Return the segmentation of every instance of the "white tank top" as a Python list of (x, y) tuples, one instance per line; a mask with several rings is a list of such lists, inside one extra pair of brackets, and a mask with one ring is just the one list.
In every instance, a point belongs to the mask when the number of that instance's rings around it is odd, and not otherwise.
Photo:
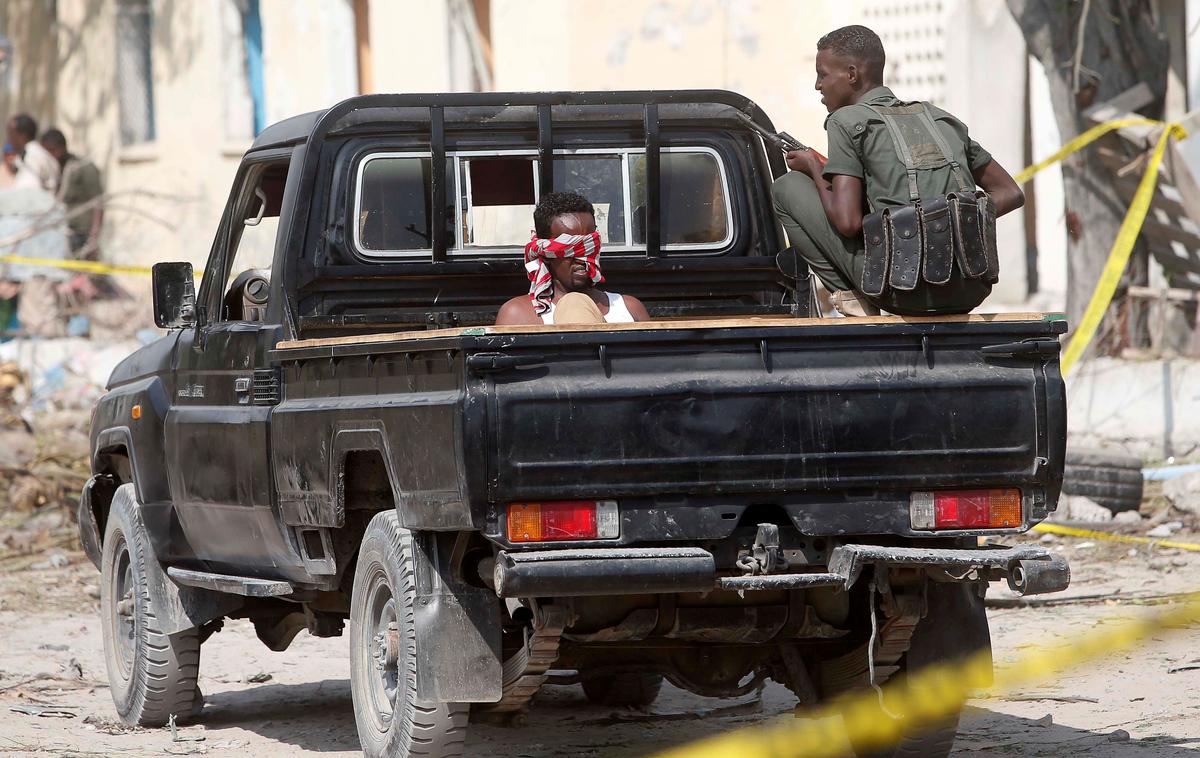
[[(604, 317), (606, 323), (631, 323), (635, 320), (626, 305), (623, 296), (610, 292), (606, 292), (609, 308), (608, 312)], [(553, 317), (556, 305), (552, 300), (549, 309), (541, 314), (542, 321), (547, 325), (555, 323)]]

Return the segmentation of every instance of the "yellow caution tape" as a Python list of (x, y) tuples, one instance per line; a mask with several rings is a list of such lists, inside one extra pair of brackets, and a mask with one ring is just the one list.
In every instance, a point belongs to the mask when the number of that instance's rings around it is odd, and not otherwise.
[(1069, 141), (1053, 154), (1045, 159), (1026, 168), (1013, 177), (1018, 184), (1023, 184), (1029, 181), (1034, 175), (1093, 142), (1111, 131), (1128, 126), (1147, 125), (1161, 125), (1162, 122), (1146, 118), (1128, 118), (1105, 122), (1088, 130)]
[[(869, 691), (837, 703), (797, 713), (806, 720), (778, 719), (764, 725), (741, 729), (657, 754), (656, 758), (773, 758), (832, 758), (843, 755), (846, 736), (852, 734), (856, 746), (883, 749), (898, 742), (902, 734), (955, 715), (975, 692), (987, 687), (991, 672), (991, 657), (985, 653), (955, 662), (932, 666), (884, 686), (884, 701), (889, 711), (903, 716), (903, 720), (887, 717), (881, 710), (876, 692)], [(1094, 625), (1095, 632), (1081, 638), (1071, 638), (1069, 646), (1047, 646), (1026, 653), (1014, 662), (996, 670), (993, 687), (996, 692), (1014, 692), (1040, 681), (1048, 680), (1066, 670), (1125, 649), (1165, 629), (1182, 628), (1200, 622), (1200, 593), (1192, 593), (1174, 604), (1136, 619)]]
[(1082, 529), (1058, 524), (1042, 523), (1033, 527), (1033, 531), (1104, 541), (1133, 544), (1144, 544), (1195, 552), (1200, 552), (1200, 543), (1182, 542), (1146, 537), (1119, 535), (1098, 531)]
[[(14, 264), (32, 266), (56, 268), (92, 274), (139, 274), (148, 275), (152, 273), (152, 267), (115, 265), (92, 261), (55, 259), (18, 256), (0, 256), (0, 264)], [(198, 269), (193, 272), (196, 277), (202, 276), (203, 270)]]
[(1157, 181), (1158, 173), (1169, 139), (1174, 136), (1179, 139), (1187, 138), (1187, 132), (1178, 124), (1165, 124), (1132, 201), (1115, 239), (1108, 258), (1084, 314), (1061, 359), (1061, 370), (1064, 375), (1069, 373), (1090, 343), (1111, 301), (1134, 246), (1151, 203)]

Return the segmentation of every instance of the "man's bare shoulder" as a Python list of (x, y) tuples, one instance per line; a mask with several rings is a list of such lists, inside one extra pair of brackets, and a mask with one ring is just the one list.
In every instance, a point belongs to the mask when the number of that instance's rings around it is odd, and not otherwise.
[(646, 321), (651, 319), (645, 306), (638, 298), (630, 295), (621, 295), (625, 302), (626, 307), (635, 321)]
[(543, 324), (542, 320), (534, 310), (529, 298), (526, 294), (512, 298), (503, 304), (498, 312), (495, 325), (522, 325)]

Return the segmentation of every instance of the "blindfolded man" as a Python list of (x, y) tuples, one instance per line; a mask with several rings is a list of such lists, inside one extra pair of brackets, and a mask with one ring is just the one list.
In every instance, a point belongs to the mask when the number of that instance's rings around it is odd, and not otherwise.
[(525, 249), (526, 272), (530, 282), (529, 294), (509, 299), (499, 311), (495, 325), (546, 324), (617, 323), (649, 320), (645, 307), (637, 298), (604, 291), (596, 286), (604, 281), (598, 261), (601, 246), (592, 204), (581, 195), (569, 191), (543, 194), (534, 211), (534, 236)]

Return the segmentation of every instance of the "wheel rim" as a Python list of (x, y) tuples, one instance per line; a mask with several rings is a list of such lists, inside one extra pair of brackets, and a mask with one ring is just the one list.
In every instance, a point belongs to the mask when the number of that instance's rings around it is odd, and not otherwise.
[(401, 674), (401, 639), (396, 603), (383, 568), (379, 566), (371, 579), (367, 593), (366, 617), (359, 649), (364, 651), (366, 678), (370, 700), (372, 719), (377, 730), (386, 733), (392, 724), (402, 683)]
[(114, 569), (110, 578), (110, 596), (112, 600), (109, 611), (116, 651), (116, 658), (123, 678), (128, 679), (131, 673), (135, 654), (136, 632), (136, 608), (135, 585), (131, 560), (127, 544), (122, 540), (115, 552)]

